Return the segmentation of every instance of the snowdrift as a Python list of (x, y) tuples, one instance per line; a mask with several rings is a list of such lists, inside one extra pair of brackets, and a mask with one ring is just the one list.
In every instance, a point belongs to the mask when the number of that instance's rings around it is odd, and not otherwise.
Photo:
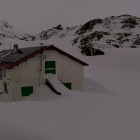
[(8, 122), (10, 121), (5, 122), (1, 122), (0, 120), (0, 139), (3, 140), (49, 140), (43, 136), (44, 135), (40, 133), (34, 129), (28, 129), (23, 127), (23, 124), (22, 126), (15, 124), (17, 123)]
[(70, 90), (65, 87), (59, 80), (57, 76), (54, 74), (47, 74), (44, 76), (44, 80), (43, 83), (45, 83), (38, 88), (28, 97), (27, 97), (24, 99), (22, 100), (33, 100), (38, 101), (47, 100), (59, 98), (61, 97), (58, 95), (49, 88), (46, 84), (46, 79), (51, 83), (56, 90), (62, 94), (62, 96), (67, 94), (70, 93)]

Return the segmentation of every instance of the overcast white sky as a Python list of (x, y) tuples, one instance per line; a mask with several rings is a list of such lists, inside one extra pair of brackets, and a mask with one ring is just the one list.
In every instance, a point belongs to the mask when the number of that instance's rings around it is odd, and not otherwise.
[(104, 18), (112, 15), (116, 15), (129, 14), (134, 15), (140, 17), (140, 0), (0, 0), (0, 20), (5, 20), (17, 27), (31, 34), (36, 34), (42, 31), (60, 24), (65, 28), (69, 26), (69, 27), (77, 25), (83, 24), (88, 21), (95, 18)]

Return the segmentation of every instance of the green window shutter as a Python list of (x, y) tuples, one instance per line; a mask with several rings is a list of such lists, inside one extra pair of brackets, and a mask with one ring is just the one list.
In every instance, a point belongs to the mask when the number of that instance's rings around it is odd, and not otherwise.
[(3, 79), (2, 74), (2, 69), (0, 67), (0, 80), (2, 80)]
[(5, 93), (8, 93), (7, 85), (8, 84), (4, 82), (3, 85), (4, 85), (4, 89)]
[(33, 86), (30, 86), (26, 87), (21, 87), (21, 90), (22, 96), (29, 96), (32, 92), (33, 94)]
[(72, 89), (72, 85), (69, 81), (69, 83), (63, 83), (65, 86), (66, 87), (71, 90)]
[(56, 65), (55, 62), (56, 61), (45, 61), (45, 74), (50, 73), (56, 74), (56, 66), (54, 65)]

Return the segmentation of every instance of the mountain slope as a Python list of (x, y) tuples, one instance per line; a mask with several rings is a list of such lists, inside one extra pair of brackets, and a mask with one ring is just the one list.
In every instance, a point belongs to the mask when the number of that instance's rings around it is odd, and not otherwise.
[(0, 40), (7, 39), (14, 39), (27, 40), (32, 37), (32, 36), (27, 33), (22, 31), (10, 24), (6, 21), (0, 20)]
[(125, 48), (123, 47), (134, 48), (139, 47), (140, 43), (140, 18), (134, 16), (128, 15), (123, 15), (119, 16), (114, 16), (108, 17), (104, 19), (93, 19), (81, 26), (76, 26), (71, 28), (67, 27), (66, 29), (61, 28), (61, 29), (56, 28), (58, 27), (54, 27), (51, 29), (47, 30), (40, 33), (34, 37), (34, 40), (39, 40), (37, 39), (46, 40), (52, 38), (60, 38), (60, 39), (68, 36), (72, 36), (73, 38), (74, 39), (70, 40), (71, 44), (79, 47), (83, 51), (87, 50), (86, 51), (87, 55), (91, 55), (91, 49), (94, 53), (96, 47), (97, 48), (101, 48), (100, 49), (116, 47), (117, 48)]
[(108, 18), (95, 20), (92, 20), (83, 25), (76, 33), (77, 36), (78, 34), (78, 38), (77, 39), (79, 42), (80, 47), (87, 45), (102, 47), (111, 47), (113, 46), (118, 48), (123, 47), (136, 47), (140, 44), (139, 40), (140, 22), (140, 18), (128, 15), (124, 15), (115, 17), (113, 16)]
[(54, 27), (51, 29), (50, 29), (43, 31), (35, 36), (34, 35), (33, 40), (41, 40), (39, 39), (44, 40), (46, 40), (52, 38), (61, 38), (69, 36), (73, 36), (73, 35), (79, 28), (79, 26), (71, 27), (72, 28), (68, 27), (65, 29), (63, 29), (62, 25), (57, 25), (59, 26)]

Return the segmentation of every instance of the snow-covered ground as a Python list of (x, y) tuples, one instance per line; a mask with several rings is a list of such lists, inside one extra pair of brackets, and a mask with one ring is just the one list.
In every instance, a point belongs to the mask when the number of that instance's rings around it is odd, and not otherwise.
[[(84, 83), (85, 92), (73, 91), (67, 95), (55, 97), (49, 100), (47, 98), (44, 94), (46, 89), (44, 86), (40, 89), (38, 91), (43, 90), (43, 92), (39, 95), (32, 95), (36, 101), (24, 101), (12, 103), (8, 102), (4, 103), (0, 102), (0, 140), (5, 140), (76, 140), (138, 140), (140, 137), (139, 129), (140, 130), (140, 83), (140, 49), (138, 48), (132, 49), (128, 48), (112, 49), (104, 49), (106, 55), (102, 56), (95, 56), (97, 57), (90, 56), (88, 57), (81, 54), (79, 49), (72, 46), (68, 44), (69, 37), (64, 40), (60, 40), (40, 41), (46, 44), (53, 44), (58, 47), (83, 60), (89, 64), (89, 67), (85, 67), (84, 78), (85, 76), (85, 85)], [(39, 40), (38, 42), (28, 42), (28, 45), (24, 43), (19, 43), (19, 47), (37, 46), (39, 44)], [(47, 100), (41, 101), (43, 96)]]

